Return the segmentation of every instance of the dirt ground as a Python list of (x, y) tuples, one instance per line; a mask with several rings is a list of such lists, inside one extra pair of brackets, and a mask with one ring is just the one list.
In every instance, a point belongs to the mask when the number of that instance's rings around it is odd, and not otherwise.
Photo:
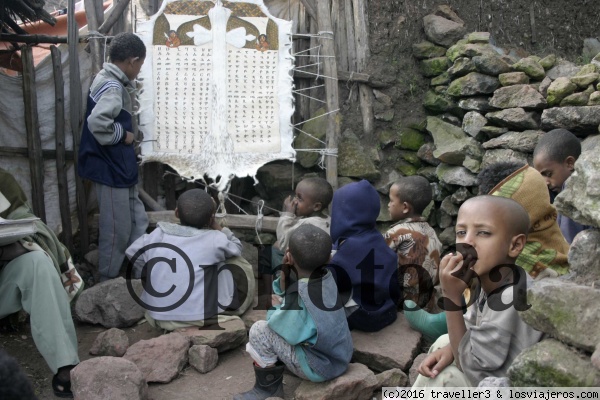
[[(188, 365), (176, 379), (167, 384), (149, 384), (149, 400), (176, 400), (231, 399), (234, 394), (248, 390), (254, 385), (254, 373), (252, 367), (252, 362), (242, 346), (235, 349), (219, 354), (218, 366), (212, 371), (206, 374), (200, 374), (192, 367)], [(52, 373), (34, 345), (27, 323), (20, 332), (0, 332), (0, 346), (16, 359), (29, 377), (37, 395), (40, 400), (52, 400), (56, 399), (51, 388)], [(94, 326), (76, 323), (76, 328), (79, 347), (79, 358), (83, 361), (93, 357), (89, 354), (89, 350), (98, 334), (106, 330), (100, 326)], [(130, 345), (141, 340), (153, 338), (160, 334), (145, 322), (139, 325), (123, 329), (129, 337)], [(301, 383), (300, 379), (286, 372), (284, 379), (284, 386), (285, 398), (293, 398), (293, 394), (297, 387)]]

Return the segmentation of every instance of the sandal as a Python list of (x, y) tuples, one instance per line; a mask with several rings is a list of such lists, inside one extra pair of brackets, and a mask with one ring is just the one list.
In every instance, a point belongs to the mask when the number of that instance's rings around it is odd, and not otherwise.
[(63, 398), (73, 398), (73, 394), (71, 390), (71, 381), (64, 381), (58, 378), (58, 374), (53, 376), (52, 383), (52, 388), (55, 396)]

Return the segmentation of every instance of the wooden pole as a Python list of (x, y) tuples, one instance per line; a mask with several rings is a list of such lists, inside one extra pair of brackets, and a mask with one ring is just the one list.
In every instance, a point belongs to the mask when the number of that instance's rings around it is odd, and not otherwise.
[(346, 41), (347, 37), (346, 32), (346, 26), (345, 11), (346, 5), (344, 0), (332, 0), (332, 5), (331, 12), (335, 46), (337, 63), (340, 70), (345, 71), (349, 71), (347, 52), (348, 45)]
[[(366, 5), (364, 0), (352, 0), (354, 8), (355, 36), (357, 63), (357, 72), (362, 72), (366, 67), (370, 54), (369, 45), (367, 12)], [(368, 86), (363, 84), (359, 84), (359, 88), (360, 104), (364, 131), (367, 137), (371, 137), (374, 131), (373, 96), (373, 90)]]
[(73, 254), (73, 243), (70, 206), (67, 175), (67, 170), (65, 150), (65, 132), (64, 109), (64, 84), (62, 68), (61, 54), (59, 49), (54, 45), (50, 47), (54, 75), (55, 91), (55, 135), (56, 161), (59, 201), (63, 238), (63, 242), (71, 254)]
[(114, 8), (107, 19), (102, 24), (98, 29), (98, 32), (104, 35), (108, 34), (108, 33), (113, 26), (125, 11), (129, 4), (130, 0), (120, 0), (118, 3), (114, 4)]
[[(321, 34), (320, 43), (322, 47), (321, 54), (328, 55), (335, 55), (329, 0), (319, 0), (317, 9), (318, 23), (319, 30)], [(339, 101), (337, 75), (337, 65), (335, 57), (328, 57), (323, 60), (324, 72), (325, 75), (334, 78), (324, 80), (328, 113), (329, 112), (339, 109)], [(338, 139), (340, 135), (340, 126), (339, 111), (328, 114), (326, 140), (328, 149), (338, 149)], [(337, 160), (336, 156), (326, 155), (326, 178), (335, 190), (337, 187)]]
[(306, 11), (312, 19), (313, 18), (316, 22), (317, 18), (317, 8), (315, 7), (314, 0), (300, 0), (300, 2), (304, 7)]
[[(84, 0), (85, 9), (89, 33), (97, 32), (101, 23), (100, 18), (97, 13), (96, 3), (101, 5), (101, 2), (93, 0)], [(102, 42), (97, 39), (91, 39), (90, 46), (92, 58), (92, 74), (99, 72), (102, 66), (103, 60)], [(101, 6), (101, 15), (103, 20), (103, 11)]]
[[(24, 148), (4, 146), (0, 146), (0, 156), (9, 157), (29, 157), (29, 152), (28, 148)], [(56, 150), (44, 149), (42, 151), (42, 156), (44, 160), (49, 160), (57, 159)], [(65, 156), (67, 160), (73, 160), (73, 151), (65, 151)]]
[(28, 151), (29, 151), (29, 162), (31, 181), (31, 196), (33, 211), (36, 216), (46, 222), (45, 204), (44, 197), (44, 160), (43, 162), (41, 139), (39, 133), (39, 123), (37, 105), (36, 80), (33, 56), (31, 47), (26, 47), (21, 50), (21, 55), (23, 62), (23, 94)]
[(80, 250), (83, 256), (88, 250), (89, 246), (89, 239), (87, 215), (87, 205), (85, 189), (82, 179), (78, 176), (77, 169), (78, 166), (77, 155), (79, 151), (80, 137), (80, 133), (82, 125), (82, 90), (78, 54), (79, 38), (78, 40), (79, 30), (75, 18), (75, 0), (68, 0), (68, 22), (69, 56), (69, 68), (70, 118), (71, 130), (73, 138), (73, 146), (75, 171), (77, 206), (80, 235)]
[[(55, 44), (68, 43), (68, 36), (58, 36), (35, 34), (14, 34), (0, 33), (0, 41), (19, 43), (32, 44)], [(78, 38), (80, 43), (85, 43), (89, 42), (90, 35), (84, 35)], [(111, 37), (108, 37), (106, 42), (110, 43)]]

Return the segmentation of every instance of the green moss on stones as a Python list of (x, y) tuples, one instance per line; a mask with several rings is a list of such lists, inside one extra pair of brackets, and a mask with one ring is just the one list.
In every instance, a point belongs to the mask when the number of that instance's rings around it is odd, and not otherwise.
[(425, 136), (420, 132), (414, 129), (408, 128), (402, 128), (399, 134), (399, 140), (394, 147), (407, 150), (417, 151), (425, 142)]

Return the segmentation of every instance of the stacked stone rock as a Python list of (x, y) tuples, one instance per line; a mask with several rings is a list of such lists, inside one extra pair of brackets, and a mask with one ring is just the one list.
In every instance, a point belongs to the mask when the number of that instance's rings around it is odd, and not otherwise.
[(429, 222), (443, 230), (439, 236), (446, 246), (454, 241), (453, 224), (458, 207), (467, 198), (476, 194), (476, 174), (485, 166), (500, 160), (515, 160), (531, 163), (531, 154), (540, 136), (551, 129), (566, 128), (583, 139), (583, 153), (576, 164), (575, 171), (556, 201), (558, 211), (581, 223), (595, 227), (576, 236), (569, 251), (570, 275), (557, 279), (545, 279), (538, 282), (527, 292), (531, 308), (522, 314), (525, 321), (550, 337), (520, 355), (509, 370), (510, 386), (600, 386), (600, 230), (600, 158), (597, 153), (600, 148), (600, 53), (589, 64), (579, 67), (550, 55), (543, 58), (531, 56), (520, 59), (490, 44), (489, 33), (477, 32), (465, 35), (464, 23), (455, 16), (429, 15), (424, 18), (424, 29), (429, 41), (413, 45), (413, 54), (419, 60), (422, 74), (431, 79), (431, 87), (423, 99), (428, 115), (425, 130), (433, 137), (433, 143), (426, 143), (418, 150), (419, 158), (431, 165), (416, 171), (431, 181), (439, 208)]
[(531, 154), (539, 138), (546, 131), (557, 128), (566, 128), (582, 138), (597, 134), (600, 129), (600, 53), (588, 64), (580, 67), (551, 55), (542, 58), (535, 56), (521, 57), (490, 44), (490, 34), (486, 32), (465, 33), (464, 21), (446, 8), (442, 7), (423, 19), (427, 41), (413, 45), (413, 56), (419, 60), (421, 74), (431, 79), (430, 88), (424, 96), (424, 107), (429, 114), (420, 135), (430, 134), (434, 142), (422, 144), (417, 153), (419, 159), (429, 165), (415, 171), (430, 180), (434, 190), (434, 200), (438, 206), (429, 219), (430, 224), (437, 227), (441, 241), (447, 246), (454, 243), (454, 225), (458, 207), (468, 198), (477, 194), (476, 175), (483, 168), (498, 161), (512, 160), (531, 163)]

